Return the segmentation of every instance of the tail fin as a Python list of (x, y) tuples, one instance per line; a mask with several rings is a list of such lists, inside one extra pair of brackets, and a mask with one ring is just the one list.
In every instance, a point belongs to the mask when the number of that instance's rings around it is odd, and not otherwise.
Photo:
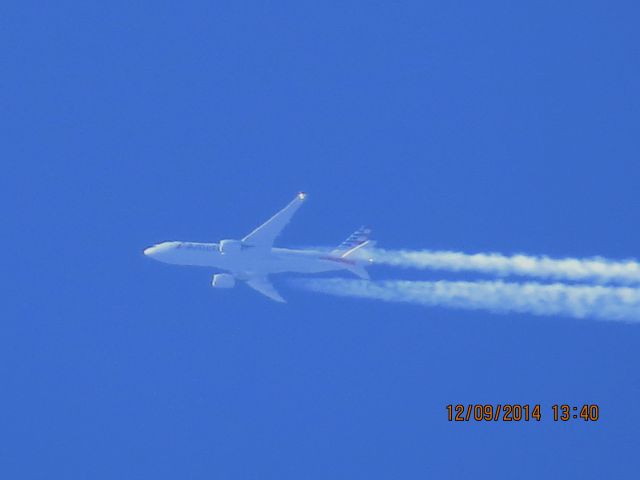
[[(332, 251), (332, 255), (345, 259), (353, 255), (358, 251), (367, 246), (372, 246), (376, 243), (369, 238), (372, 229), (365, 227), (361, 227), (351, 235), (335, 249)], [(363, 257), (358, 257), (355, 262), (353, 262), (346, 268), (350, 271), (362, 279), (370, 279), (369, 275), (365, 267), (372, 262), (372, 259)]]
[(362, 226), (352, 234), (335, 249), (331, 253), (333, 255), (345, 258), (357, 250), (368, 244), (369, 246), (372, 243), (369, 238), (371, 232), (370, 228)]

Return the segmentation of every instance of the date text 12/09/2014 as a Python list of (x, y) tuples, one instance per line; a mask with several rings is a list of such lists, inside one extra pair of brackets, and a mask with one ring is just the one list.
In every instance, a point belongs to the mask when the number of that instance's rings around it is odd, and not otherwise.
[[(448, 404), (446, 408), (448, 421), (453, 422), (499, 422), (540, 421), (546, 417), (540, 404)], [(599, 420), (599, 406), (595, 404), (572, 405), (568, 404), (553, 404), (550, 409), (551, 417), (554, 421), (567, 422), (573, 420), (578, 420), (595, 422)]]

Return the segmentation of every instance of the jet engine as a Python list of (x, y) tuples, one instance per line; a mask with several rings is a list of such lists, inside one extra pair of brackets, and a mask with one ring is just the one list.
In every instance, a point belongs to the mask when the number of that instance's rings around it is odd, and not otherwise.
[(231, 288), (235, 286), (235, 279), (233, 275), (227, 274), (214, 274), (212, 281), (212, 287), (217, 288)]
[(219, 250), (221, 254), (233, 254), (241, 252), (242, 242), (237, 240), (221, 240), (219, 244)]

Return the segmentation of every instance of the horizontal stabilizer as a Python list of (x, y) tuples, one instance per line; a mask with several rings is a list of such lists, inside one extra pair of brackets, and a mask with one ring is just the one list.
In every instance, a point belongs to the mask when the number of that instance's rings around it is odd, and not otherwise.
[(355, 265), (348, 267), (349, 272), (350, 271), (360, 278), (365, 280), (369, 280), (370, 278), (369, 274), (363, 265)]

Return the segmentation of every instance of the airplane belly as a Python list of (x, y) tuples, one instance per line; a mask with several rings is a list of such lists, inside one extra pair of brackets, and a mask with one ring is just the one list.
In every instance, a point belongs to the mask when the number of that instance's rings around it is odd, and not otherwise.
[(217, 253), (205, 251), (191, 251), (183, 250), (185, 251), (175, 252), (175, 255), (167, 259), (167, 263), (172, 263), (180, 265), (193, 266), (204, 266), (213, 267), (220, 266), (221, 262), (221, 256)]
[(313, 254), (302, 254), (292, 251), (261, 252), (255, 251), (222, 254), (206, 246), (201, 248), (180, 248), (167, 253), (160, 260), (167, 263), (179, 265), (192, 266), (211, 267), (238, 273), (244, 273), (248, 274), (259, 273), (265, 274), (290, 272), (299, 273), (318, 273), (345, 269), (343, 265), (328, 261)]
[(284, 255), (282, 256), (275, 256), (269, 264), (267, 270), (274, 273), (292, 272), (301, 273), (318, 273), (330, 271), (341, 270), (342, 266), (331, 263), (312, 257), (307, 257), (295, 255)]

